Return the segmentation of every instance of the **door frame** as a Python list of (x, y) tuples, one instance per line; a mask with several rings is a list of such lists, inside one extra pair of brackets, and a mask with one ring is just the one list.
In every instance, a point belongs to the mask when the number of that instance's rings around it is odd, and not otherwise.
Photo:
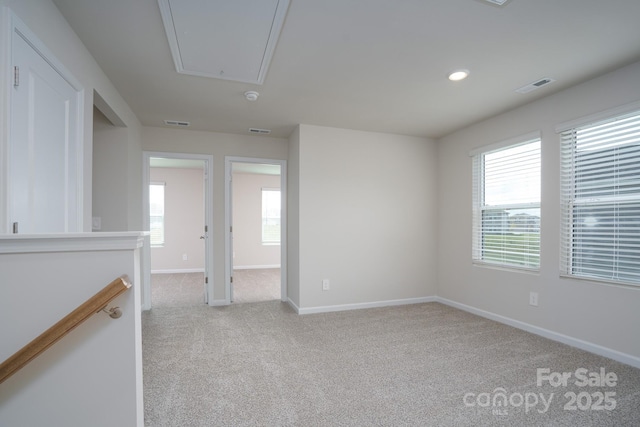
[(12, 101), (13, 75), (13, 43), (14, 37), (20, 37), (60, 75), (76, 92), (75, 97), (76, 107), (69, 112), (77, 118), (74, 128), (75, 135), (70, 145), (77, 152), (74, 164), (68, 167), (76, 174), (75, 190), (75, 214), (77, 218), (75, 228), (67, 231), (72, 232), (90, 231), (90, 214), (90, 202), (87, 211), (85, 206), (86, 196), (84, 185), (86, 181), (84, 177), (86, 170), (84, 137), (85, 125), (85, 90), (80, 82), (39, 38), (13, 11), (10, 7), (0, 7), (0, 21), (3, 25), (0, 35), (0, 41), (2, 45), (0, 49), (0, 65), (5, 72), (0, 78), (0, 83), (3, 87), (0, 91), (0, 99), (6, 112), (0, 122), (4, 121), (4, 129), (0, 131), (0, 189), (0, 234), (11, 234), (10, 190), (11, 182), (11, 165), (9, 161), (11, 145)]
[[(150, 231), (149, 204), (150, 164), (150, 158), (202, 160), (204, 164), (204, 193), (205, 223), (207, 230), (205, 241), (205, 275), (208, 279), (205, 288), (205, 301), (210, 306), (214, 306), (214, 290), (213, 213), (213, 156), (204, 154), (181, 153), (149, 151), (143, 151), (143, 230)], [(142, 255), (143, 259), (142, 278), (143, 283), (142, 290), (142, 310), (151, 310), (151, 253), (150, 238), (148, 234), (145, 238), (145, 247), (147, 248)]]
[(226, 156), (225, 159), (225, 296), (227, 305), (231, 305), (231, 278), (233, 270), (232, 243), (232, 235), (231, 231), (232, 219), (231, 191), (232, 189), (232, 163), (246, 163), (280, 165), (280, 170), (281, 212), (281, 240), (280, 245), (281, 251), (280, 258), (281, 280), (281, 301), (285, 302), (288, 301), (287, 290), (287, 194), (287, 164), (286, 160), (274, 159), (230, 156)]

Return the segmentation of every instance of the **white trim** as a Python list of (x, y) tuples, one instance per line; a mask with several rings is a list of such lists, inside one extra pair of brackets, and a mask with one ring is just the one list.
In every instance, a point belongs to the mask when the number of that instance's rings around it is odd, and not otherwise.
[(435, 301), (491, 320), (517, 328), (536, 335), (596, 354), (638, 368), (640, 368), (640, 357), (635, 356), (604, 347), (596, 344), (536, 326), (520, 321), (460, 303), (441, 297), (435, 297)]
[(296, 305), (294, 301), (288, 298), (287, 297), (286, 303), (288, 303), (297, 314), (300, 314), (300, 308)]
[(144, 232), (92, 232), (88, 233), (33, 234), (12, 234), (0, 236), (0, 254), (9, 253), (29, 253), (70, 252), (125, 250), (141, 248), (148, 233)]
[(189, 269), (171, 269), (155, 270), (151, 270), (151, 274), (172, 274), (193, 273), (204, 273), (206, 269), (202, 268), (193, 268)]
[(345, 304), (329, 306), (324, 306), (304, 308), (297, 307), (291, 300), (286, 300), (296, 311), (299, 315), (333, 312), (355, 310), (359, 309), (378, 308), (382, 307), (407, 305), (434, 302), (438, 301), (436, 296), (431, 296), (429, 297), (424, 297), (403, 299), (379, 301), (374, 302), (360, 303)]
[(280, 270), (281, 268), (281, 301), (285, 302), (288, 301), (287, 292), (287, 189), (287, 161), (279, 159), (257, 158), (230, 156), (225, 156), (225, 293), (227, 304), (231, 304), (232, 299), (231, 272), (235, 269), (233, 265), (232, 252), (232, 242), (230, 229), (232, 222), (231, 189), (232, 179), (232, 166), (233, 162), (242, 163), (272, 164), (280, 166), (281, 215)]
[[(213, 226), (214, 222), (213, 211), (213, 193), (214, 159), (213, 155), (203, 154), (183, 153), (148, 151), (143, 151), (143, 222), (142, 222), (144, 230), (149, 230), (150, 226), (149, 209), (150, 160), (153, 157), (179, 159), (183, 159), (202, 160), (205, 165), (203, 173), (205, 177), (205, 223), (208, 227), (205, 253), (209, 255), (205, 260), (205, 271), (208, 265), (208, 275), (209, 279), (206, 289), (207, 297), (209, 306), (214, 306), (212, 298), (214, 294), (214, 263)], [(147, 250), (143, 255), (143, 281), (142, 304), (143, 310), (147, 310), (151, 309), (151, 251)], [(150, 240), (149, 233), (147, 239)]]
[(605, 120), (636, 111), (640, 111), (640, 101), (630, 103), (586, 116), (558, 124), (555, 128), (555, 132), (559, 134), (570, 129), (584, 126)]
[(9, 169), (9, 160), (10, 126), (9, 128), (11, 105), (10, 86), (11, 66), (12, 62), (11, 57), (11, 39), (12, 35), (11, 22), (11, 11), (6, 5), (0, 9), (0, 26), (3, 30), (0, 34), (0, 39), (2, 43), (0, 47), (0, 52), (2, 56), (0, 60), (2, 67), (0, 71), (0, 98), (3, 104), (0, 108), (2, 112), (2, 117), (0, 117), (0, 234), (8, 234), (11, 228), (9, 223), (10, 213), (10, 209), (8, 201)]
[(509, 146), (528, 143), (536, 140), (541, 139), (541, 131), (535, 131), (526, 134), (514, 137), (494, 143), (480, 147), (474, 149), (469, 152), (469, 156), (473, 157), (479, 154), (484, 154), (492, 152)]
[(234, 264), (233, 268), (234, 272), (236, 270), (244, 270), (263, 269), (280, 269), (282, 265), (256, 265), (236, 266)]

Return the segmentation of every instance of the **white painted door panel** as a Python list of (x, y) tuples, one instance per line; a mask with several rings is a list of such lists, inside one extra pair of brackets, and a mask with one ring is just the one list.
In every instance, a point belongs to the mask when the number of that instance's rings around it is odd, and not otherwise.
[(77, 130), (78, 112), (78, 92), (18, 33), (14, 33), (12, 44), (13, 65), (18, 69), (19, 80), (14, 82), (11, 97), (11, 133), (9, 147), (9, 211), (10, 223), (18, 223), (19, 233), (51, 233), (80, 231), (78, 191), (78, 162), (79, 150)]

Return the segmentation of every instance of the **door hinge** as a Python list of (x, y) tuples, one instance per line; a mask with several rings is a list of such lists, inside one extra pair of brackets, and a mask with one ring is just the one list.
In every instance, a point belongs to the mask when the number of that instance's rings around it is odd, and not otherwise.
[(14, 66), (14, 87), (18, 87), (20, 83), (19, 66)]
[(233, 283), (233, 276), (231, 276), (230, 279), (230, 283)]
[(205, 284), (208, 284), (208, 277), (205, 277)]
[(14, 234), (18, 234), (18, 222), (13, 222), (12, 226), (13, 230), (12, 229), (13, 233)]
[(208, 226), (206, 225), (205, 224), (204, 229), (205, 233), (208, 232)]
[(231, 225), (230, 227), (230, 233), (234, 232), (233, 231), (233, 227)]

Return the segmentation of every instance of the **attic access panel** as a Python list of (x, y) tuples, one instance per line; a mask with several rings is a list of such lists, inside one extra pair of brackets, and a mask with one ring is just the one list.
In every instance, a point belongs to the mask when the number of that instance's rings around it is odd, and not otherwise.
[(263, 82), (282, 27), (290, 0), (158, 0), (161, 13), (177, 72), (192, 75), (259, 84)]

